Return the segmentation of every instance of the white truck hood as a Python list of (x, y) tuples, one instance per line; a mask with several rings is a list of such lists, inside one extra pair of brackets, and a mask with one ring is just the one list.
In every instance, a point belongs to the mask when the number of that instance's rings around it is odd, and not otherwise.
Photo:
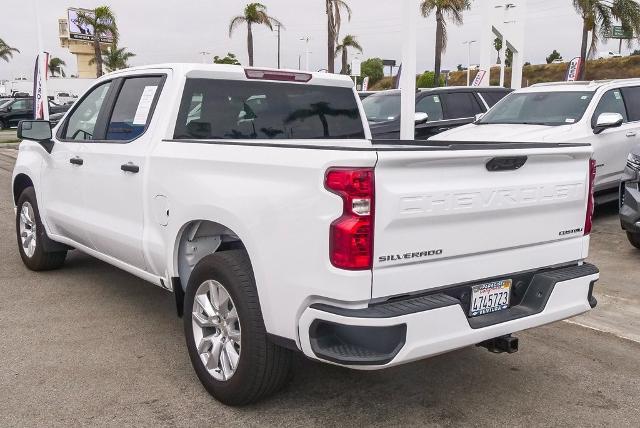
[(494, 142), (564, 142), (576, 138), (572, 133), (573, 125), (552, 126), (509, 124), (488, 124), (482, 125), (470, 124), (447, 131), (432, 137), (431, 140), (442, 141), (471, 141)]

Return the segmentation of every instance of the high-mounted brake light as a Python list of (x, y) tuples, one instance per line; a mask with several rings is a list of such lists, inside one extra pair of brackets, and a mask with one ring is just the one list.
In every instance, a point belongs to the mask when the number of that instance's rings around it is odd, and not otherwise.
[(325, 178), (325, 187), (330, 191), (340, 196), (343, 200), (343, 215), (332, 223), (330, 229), (330, 258), (332, 265), (338, 268), (348, 270), (365, 270), (372, 269), (374, 228), (374, 199), (375, 193), (373, 168), (332, 168), (327, 171)]
[(584, 231), (585, 236), (590, 234), (592, 230), (592, 221), (595, 207), (594, 188), (595, 181), (597, 168), (595, 159), (590, 159), (589, 180), (589, 189), (587, 209)]
[(307, 73), (287, 72), (283, 71), (271, 70), (249, 69), (245, 69), (245, 74), (248, 79), (259, 80), (269, 80), (280, 81), (299, 82), (306, 83), (312, 79), (312, 75)]

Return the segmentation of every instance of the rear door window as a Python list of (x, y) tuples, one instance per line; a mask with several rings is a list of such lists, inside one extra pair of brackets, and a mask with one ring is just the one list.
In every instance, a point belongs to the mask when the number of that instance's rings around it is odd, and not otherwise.
[(143, 77), (138, 77), (128, 78), (124, 81), (120, 90), (112, 113), (109, 121), (105, 139), (113, 141), (129, 141), (138, 137), (143, 134), (151, 119), (156, 100), (160, 92), (160, 86), (163, 78), (160, 76), (147, 76)]
[(603, 95), (598, 104), (592, 118), (592, 127), (596, 126), (598, 118), (602, 113), (620, 113), (624, 119), (624, 123), (628, 121), (628, 118), (624, 100), (620, 89), (615, 89), (607, 92)]
[(627, 88), (622, 88), (621, 90), (626, 106), (628, 117), (628, 121), (633, 122), (640, 121), (640, 87), (629, 87)]
[(452, 92), (444, 94), (444, 105), (445, 119), (471, 118), (482, 111), (477, 101), (471, 92)]
[(416, 104), (416, 112), (421, 112), (426, 113), (429, 117), (429, 122), (443, 120), (443, 111), (440, 96), (436, 94), (437, 95), (430, 95), (422, 97)]
[(485, 100), (489, 107), (490, 108), (494, 106), (498, 102), (508, 94), (508, 92), (506, 91), (490, 91), (486, 92), (480, 92), (480, 94), (484, 100)]
[(173, 138), (181, 139), (364, 139), (364, 129), (353, 89), (301, 84), (265, 82), (266, 81), (231, 81), (208, 79), (187, 79)]

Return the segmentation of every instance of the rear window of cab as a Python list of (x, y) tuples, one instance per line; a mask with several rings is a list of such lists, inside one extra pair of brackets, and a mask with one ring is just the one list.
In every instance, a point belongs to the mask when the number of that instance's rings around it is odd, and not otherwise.
[(260, 140), (295, 139), (365, 139), (365, 132), (353, 89), (348, 88), (303, 84), (259, 81), (240, 81), (187, 78), (174, 133), (174, 139), (237, 139)]

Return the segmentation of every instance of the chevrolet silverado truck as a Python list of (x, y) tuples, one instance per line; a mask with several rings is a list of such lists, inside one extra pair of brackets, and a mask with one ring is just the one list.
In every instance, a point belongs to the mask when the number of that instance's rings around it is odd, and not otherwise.
[(83, 251), (175, 294), (178, 315), (183, 318), (188, 354), (201, 383), (217, 400), (234, 406), (254, 402), (282, 388), (289, 378), (293, 351), (326, 363), (364, 370), (382, 369), (477, 344), (497, 353), (517, 351), (516, 332), (578, 315), (594, 308), (593, 287), (599, 276), (597, 268), (586, 262), (591, 228), (595, 166), (590, 145), (579, 143), (483, 143), (372, 140), (362, 106), (349, 77), (220, 65), (169, 64), (123, 70), (103, 76), (72, 108), (54, 129), (45, 121), (21, 121), (18, 131), (22, 141), (13, 176), (17, 243), (23, 263), (34, 272), (62, 267), (69, 250)]

